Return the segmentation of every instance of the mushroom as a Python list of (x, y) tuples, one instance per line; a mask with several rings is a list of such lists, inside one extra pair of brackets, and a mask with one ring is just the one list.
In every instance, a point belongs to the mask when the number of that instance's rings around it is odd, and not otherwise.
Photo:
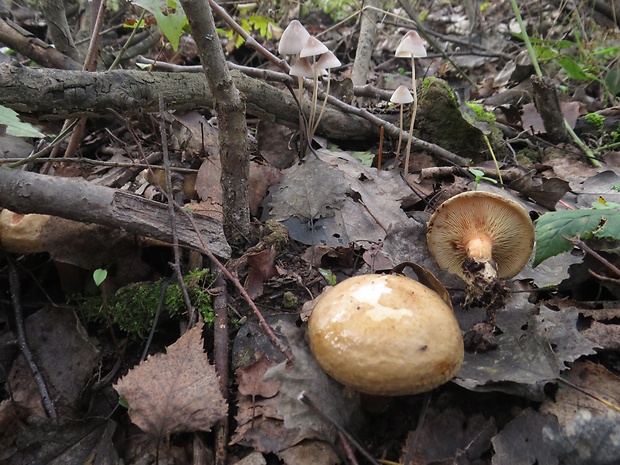
[(399, 275), (384, 275), (368, 274), (347, 279), (325, 292), (315, 306), (309, 319), (308, 330), (310, 347), (319, 364), (328, 374), (341, 383), (363, 393), (381, 396), (410, 395), (428, 391), (450, 380), (460, 368), (464, 354), (463, 338), (451, 306), (434, 291), (415, 280)]
[(412, 78), (412, 88), (414, 103), (411, 119), (409, 132), (409, 136), (406, 148), (406, 156), (404, 170), (405, 174), (408, 172), (409, 166), (410, 153), (413, 128), (417, 111), (417, 92), (415, 72), (415, 65), (414, 61), (415, 57), (426, 57), (427, 55), (424, 42), (416, 31), (411, 30), (406, 33), (401, 40), (395, 52), (396, 57), (407, 57), (411, 58)]
[(479, 191), (460, 193), (444, 202), (432, 215), (428, 224), (427, 239), (429, 250), (440, 267), (463, 278), (468, 286), (466, 305), (478, 305), (488, 308), (487, 319), (490, 324), (494, 324), (495, 311), (504, 305), (507, 288), (498, 278), (512, 278), (523, 268), (530, 258), (534, 243), (534, 228), (528, 213), (519, 203), (497, 194)]
[[(289, 24), (281, 36), (278, 48), (278, 52), (283, 55), (293, 55), (295, 59), (294, 69), (297, 66), (300, 59), (300, 54), (310, 35), (301, 23), (297, 20), (293, 20)], [(298, 71), (293, 75), (297, 76), (299, 108), (299, 121), (300, 133), (305, 134), (306, 130), (305, 123), (302, 111), (303, 107), (303, 75)]]
[[(311, 129), (310, 140), (312, 140), (315, 133), (318, 128), (321, 119), (325, 111), (329, 95), (331, 82), (329, 70), (340, 66), (341, 64), (340, 60), (334, 55), (334, 53), (328, 50), (328, 51), (322, 54), (318, 61), (313, 66), (313, 68), (317, 74), (325, 73), (327, 80), (327, 84), (325, 92), (325, 95), (321, 109), (318, 116)], [(316, 105), (315, 110), (316, 112)]]
[(397, 152), (395, 153), (400, 154), (402, 139), (403, 115), (404, 104), (410, 103), (413, 101), (413, 97), (409, 91), (406, 86), (402, 85), (395, 90), (390, 99), (390, 102), (400, 105), (400, 109), (399, 130), (400, 128)]

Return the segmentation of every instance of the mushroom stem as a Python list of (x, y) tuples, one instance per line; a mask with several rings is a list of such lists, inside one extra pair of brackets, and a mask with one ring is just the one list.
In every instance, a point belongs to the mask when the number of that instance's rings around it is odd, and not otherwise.
[(400, 108), (399, 129), (399, 136), (397, 149), (396, 153), (399, 154), (396, 156), (400, 155), (402, 142), (403, 130), (403, 117), (404, 105), (400, 103)]
[(325, 93), (325, 95), (321, 109), (313, 127), (311, 135), (312, 135), (312, 138), (318, 129), (319, 124), (325, 111), (329, 95), (331, 78), (329, 74), (328, 73), (327, 79), (327, 83)]
[(492, 241), (488, 237), (484, 236), (477, 236), (468, 240), (465, 245), (465, 249), (467, 256), (478, 261), (489, 261), (492, 257)]
[(406, 155), (404, 169), (404, 174), (407, 174), (409, 169), (410, 152), (411, 148), (413, 134), (412, 133), (416, 116), (417, 110), (417, 89), (416, 84), (414, 56), (412, 54), (411, 58), (412, 76), (412, 91), (414, 100), (413, 101), (413, 108), (411, 118), (409, 131), (409, 135), (406, 147)]

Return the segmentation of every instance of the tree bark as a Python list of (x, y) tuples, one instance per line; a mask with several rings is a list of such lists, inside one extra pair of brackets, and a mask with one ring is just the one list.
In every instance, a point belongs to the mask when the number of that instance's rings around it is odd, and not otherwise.
[(214, 100), (218, 123), (220, 158), (222, 167), (220, 183), (222, 187), (224, 230), (228, 241), (234, 245), (240, 245), (248, 241), (250, 229), (249, 192), (249, 173), (250, 163), (247, 128), (245, 116), (245, 104), (229, 72), (212, 13), (208, 0), (181, 0), (181, 4), (188, 19), (209, 87)]
[[(55, 120), (83, 116), (103, 116), (112, 114), (111, 110), (124, 114), (159, 111), (158, 95), (162, 93), (167, 110), (196, 110), (213, 107), (213, 99), (203, 75), (194, 73), (170, 73), (135, 71), (119, 71), (84, 73), (80, 71), (69, 71), (0, 65), (0, 104), (33, 118), (41, 120)], [(262, 80), (249, 77), (237, 71), (231, 71), (231, 77), (246, 101), (248, 112), (262, 119), (286, 125), (292, 128), (298, 128), (298, 110), (290, 94)], [(327, 109), (317, 132), (332, 140), (369, 140), (377, 137), (379, 129), (361, 117), (345, 113), (332, 107)], [(309, 105), (305, 109), (309, 115)]]
[[(378, 12), (372, 8), (361, 11), (361, 21), (359, 38), (352, 70), (352, 81), (354, 86), (361, 86), (366, 85), (368, 75), (370, 68), (370, 64), (377, 36), (377, 29), (376, 24), (379, 17)], [(376, 8), (378, 5), (378, 0), (366, 0), (363, 5)]]
[(73, 70), (77, 70), (83, 67), (78, 63), (44, 42), (35, 37), (10, 20), (5, 21), (0, 18), (0, 42), (21, 54), (31, 58), (43, 66), (50, 68), (57, 68)]
[(548, 78), (540, 77), (533, 75), (531, 79), (535, 105), (542, 119), (548, 139), (553, 143), (568, 142), (570, 138), (564, 122), (564, 116), (561, 109), (554, 83)]
[[(93, 223), (120, 229), (143, 236), (150, 237), (170, 243), (172, 239), (172, 234), (167, 206), (124, 191), (95, 185), (80, 178), (67, 178), (43, 175), (12, 169), (0, 168), (0, 208), (7, 208), (20, 214), (35, 213), (48, 214), (76, 221)], [(223, 231), (221, 225), (211, 218), (195, 214), (194, 218), (206, 243), (214, 254), (223, 258), (229, 258), (231, 254), (230, 247), (223, 238)], [(187, 246), (202, 248), (201, 243), (188, 219), (183, 214), (176, 214), (178, 241)]]

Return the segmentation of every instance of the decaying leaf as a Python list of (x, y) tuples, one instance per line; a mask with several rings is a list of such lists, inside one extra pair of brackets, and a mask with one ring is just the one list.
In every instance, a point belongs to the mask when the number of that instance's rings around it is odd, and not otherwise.
[(620, 463), (620, 436), (618, 429), (620, 414), (617, 410), (620, 406), (620, 378), (602, 366), (587, 360), (574, 362), (564, 378), (575, 387), (562, 384), (553, 399), (547, 399), (540, 407), (540, 412), (554, 415), (557, 419), (555, 426), (551, 425), (543, 428), (542, 434), (547, 447), (556, 454), (562, 464), (575, 465), (599, 465)]
[(269, 398), (275, 396), (279, 389), (280, 383), (276, 381), (265, 381), (262, 379), (268, 369), (276, 365), (276, 363), (269, 360), (265, 355), (261, 353), (257, 357), (257, 361), (246, 367), (239, 368), (235, 373), (238, 386), (238, 390), (240, 394), (251, 396), (260, 396), (265, 398)]
[[(498, 349), (480, 353), (466, 352), (464, 363), (455, 380), (457, 384), (472, 390), (481, 391), (491, 391), (496, 390), (540, 400), (545, 397), (544, 390), (545, 384), (558, 378), (561, 370), (565, 368), (564, 362), (574, 360), (581, 355), (592, 354), (594, 344), (582, 338), (574, 340), (576, 332), (576, 312), (560, 312), (556, 315), (549, 315), (550, 310), (543, 310), (542, 316), (536, 314), (536, 307), (527, 301), (527, 296), (520, 294), (513, 294), (506, 307), (498, 313), (497, 324), (502, 333), (493, 337)], [(456, 312), (462, 328), (470, 327), (471, 320), (483, 316), (476, 314), (476, 308), (467, 313)], [(551, 330), (549, 325), (559, 325)]]
[(572, 362), (585, 355), (592, 355), (597, 353), (593, 348), (597, 346), (582, 335), (577, 328), (577, 322), (579, 313), (576, 307), (565, 307), (556, 312), (545, 305), (541, 306), (539, 315), (534, 316), (534, 320), (538, 323), (538, 330), (545, 333), (547, 339), (552, 346), (552, 348), (560, 365), (561, 369), (566, 369), (570, 368), (566, 363)]
[(543, 438), (543, 428), (557, 428), (557, 420), (551, 415), (541, 414), (531, 409), (526, 409), (506, 426), (499, 434), (492, 439), (493, 447), (495, 451), (492, 461), (492, 465), (511, 464), (532, 464), (536, 463), (540, 465), (558, 465), (558, 458), (548, 447)]
[(227, 405), (220, 391), (214, 367), (209, 362), (208, 357), (203, 348), (201, 324), (186, 333), (167, 349), (167, 353), (153, 355), (133, 369), (116, 383), (114, 388), (129, 403), (129, 414), (132, 421), (148, 434), (161, 438), (180, 432), (209, 431), (213, 425), (227, 414)]
[[(73, 411), (85, 384), (92, 375), (99, 359), (99, 351), (90, 340), (73, 310), (69, 308), (49, 306), (38, 311), (26, 318), (26, 331), (30, 347), (36, 358), (39, 368), (46, 376), (48, 387), (60, 412), (64, 415), (68, 413), (65, 408)], [(39, 389), (33, 379), (31, 371), (22, 354), (12, 366), (8, 381), (13, 401), (17, 402), (23, 407), (33, 407), (32, 414), (42, 414)]]
[[(416, 430), (409, 433), (405, 444), (403, 458), (406, 454), (412, 441), (415, 441), (414, 452), (413, 456), (417, 459), (417, 463), (431, 464), (438, 463), (453, 463), (458, 464), (471, 463), (482, 456), (491, 446), (491, 437), (496, 433), (497, 429), (493, 418), (486, 419), (480, 414), (466, 416), (464, 412), (453, 407), (440, 412), (432, 407), (427, 413), (426, 418), (421, 427), (420, 431)], [(459, 456), (467, 456), (467, 461), (459, 460)]]
[(401, 207), (412, 193), (396, 171), (381, 171), (363, 166), (359, 161), (344, 152), (333, 153), (326, 150), (317, 150), (317, 156), (310, 157), (305, 161), (286, 170), (277, 185), (271, 188), (270, 194), (265, 200), (265, 213), (263, 219), (276, 219), (286, 225), (292, 238), (306, 244), (322, 244), (330, 246), (347, 246), (351, 243), (376, 242), (383, 239), (388, 231), (394, 226), (409, 223), (409, 219)]
[(113, 442), (113, 437), (116, 426), (115, 421), (98, 418), (92, 418), (78, 421), (59, 418), (53, 419), (32, 416), (19, 427), (17, 441), (18, 447), (14, 449), (12, 456), (0, 455), (3, 464), (61, 464), (74, 465), (81, 464), (104, 465), (120, 465), (124, 462), (118, 458), (118, 454)]
[[(343, 387), (327, 376), (314, 359), (303, 337), (303, 331), (293, 324), (283, 320), (271, 324), (275, 331), (284, 336), (292, 350), (295, 360), (293, 367), (283, 362), (269, 368), (267, 363), (260, 360), (247, 368), (258, 372), (268, 369), (261, 382), (243, 383), (244, 395), (238, 395), (237, 429), (232, 443), (250, 446), (259, 451), (280, 453), (305, 440), (333, 441), (335, 437), (335, 429), (317, 413), (299, 400), (299, 396), (303, 391), (324, 412), (344, 426), (349, 425), (351, 419), (358, 408), (357, 394)], [(268, 398), (263, 397), (264, 393), (271, 396), (272, 392), (264, 383), (279, 383), (279, 390), (275, 396)], [(242, 380), (246, 375), (242, 372)]]

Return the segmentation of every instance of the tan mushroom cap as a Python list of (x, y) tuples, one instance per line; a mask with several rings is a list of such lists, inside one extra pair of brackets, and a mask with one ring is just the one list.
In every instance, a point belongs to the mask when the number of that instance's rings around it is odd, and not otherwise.
[(415, 394), (428, 391), (450, 380), (460, 368), (464, 354), (462, 335), (452, 309), (437, 293), (418, 282), (403, 276), (370, 274), (347, 279), (329, 290), (320, 298), (310, 317), (308, 325), (310, 347), (320, 366), (331, 376), (344, 385), (364, 393), (383, 396)]
[[(497, 194), (478, 191), (472, 191), (459, 194), (444, 202), (430, 218), (427, 234), (428, 247), (440, 267), (463, 277), (462, 264), (468, 256), (467, 249), (478, 251), (481, 255), (485, 255), (485, 247), (480, 244), (489, 238), (491, 257), (497, 267), (497, 277), (508, 278), (515, 276), (528, 263), (534, 244), (534, 228), (528, 213), (519, 203)], [(477, 260), (484, 261), (484, 256), (474, 256)]]

